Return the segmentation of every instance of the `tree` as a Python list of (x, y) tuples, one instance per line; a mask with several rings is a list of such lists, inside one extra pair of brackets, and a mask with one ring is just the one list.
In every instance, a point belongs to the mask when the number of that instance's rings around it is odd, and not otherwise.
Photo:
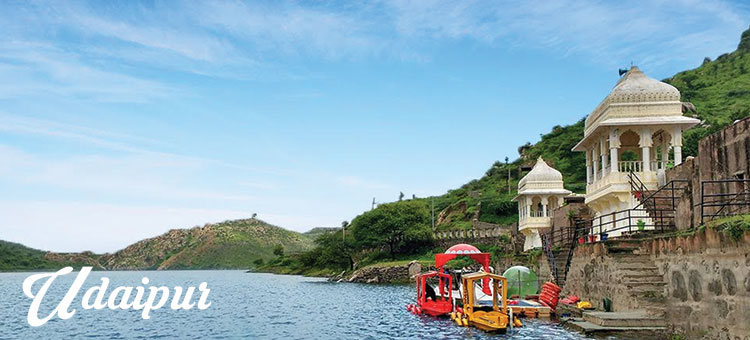
[(273, 249), (273, 254), (279, 257), (283, 257), (284, 255), (284, 249), (282, 245), (281, 244), (277, 244)]
[(400, 192), (398, 201), (402, 201), (404, 197), (404, 193), (402, 192)]
[[(355, 249), (352, 237), (346, 237), (342, 243), (342, 237), (336, 232), (334, 233), (328, 233), (320, 236), (315, 240), (316, 246), (313, 250), (305, 253), (304, 257), (308, 257), (304, 262), (309, 266), (314, 265), (318, 267), (341, 269), (353, 269), (354, 265), (354, 257)], [(309, 258), (307, 254), (310, 254)]]
[(259, 267), (263, 265), (264, 264), (264, 260), (261, 258), (259, 258), (255, 260), (254, 259), (253, 264), (257, 267)]
[(353, 236), (361, 248), (370, 248), (387, 247), (392, 259), (397, 254), (414, 252), (432, 244), (432, 231), (430, 225), (430, 215), (429, 210), (425, 202), (417, 201), (406, 201), (379, 205), (377, 209), (364, 213), (353, 220), (350, 229)]

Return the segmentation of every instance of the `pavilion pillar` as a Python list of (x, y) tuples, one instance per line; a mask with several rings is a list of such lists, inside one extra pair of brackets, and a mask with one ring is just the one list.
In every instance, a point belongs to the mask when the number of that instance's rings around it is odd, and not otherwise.
[(643, 171), (647, 172), (651, 171), (650, 164), (651, 160), (650, 155), (650, 149), (653, 143), (652, 144), (651, 132), (650, 128), (645, 128), (641, 130), (640, 142), (640, 146), (642, 150)]
[(547, 196), (543, 196), (541, 199), (542, 209), (542, 216), (545, 217), (547, 216), (548, 204), (548, 198)]
[(596, 181), (598, 178), (597, 176), (598, 172), (598, 168), (596, 160), (596, 147), (592, 147), (590, 151), (591, 155), (591, 164), (593, 168), (593, 178), (592, 182)]
[(586, 166), (586, 183), (589, 184), (591, 183), (591, 159), (590, 150), (586, 150), (585, 152)]
[(674, 128), (673, 139), (672, 144), (674, 148), (674, 165), (676, 166), (682, 163), (682, 150), (681, 152), (682, 140), (681, 129), (679, 126)]
[(666, 169), (666, 165), (669, 157), (669, 150), (668, 145), (669, 141), (663, 140), (661, 147), (662, 156), (661, 157), (661, 167), (662, 169)]
[(619, 134), (617, 129), (611, 129), (609, 137), (610, 159), (610, 167), (611, 167), (610, 171), (613, 173), (619, 172), (618, 165), (618, 150), (620, 146), (619, 139)]
[(601, 161), (601, 165), (602, 177), (606, 175), (607, 173), (606, 171), (607, 155), (606, 140), (602, 137), (599, 142), (600, 152)]

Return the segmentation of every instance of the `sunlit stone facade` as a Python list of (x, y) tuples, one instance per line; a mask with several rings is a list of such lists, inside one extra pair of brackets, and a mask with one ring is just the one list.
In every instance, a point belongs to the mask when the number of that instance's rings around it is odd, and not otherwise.
[(524, 251), (542, 246), (539, 232), (551, 227), (550, 211), (562, 204), (563, 198), (571, 193), (569, 190), (564, 189), (562, 174), (550, 166), (540, 157), (531, 171), (518, 182), (518, 195), (513, 199), (518, 202), (519, 222), (519, 231), (525, 236)]
[[(636, 67), (631, 67), (629, 71), (623, 75), (609, 95), (602, 101), (586, 119), (583, 139), (572, 150), (586, 153), (587, 186), (585, 202), (595, 212), (595, 216), (613, 217), (606, 214), (635, 207), (638, 203), (631, 193), (631, 188), (628, 174), (632, 170), (649, 190), (655, 190), (664, 180), (664, 170), (668, 167), (682, 163), (682, 131), (700, 123), (697, 119), (683, 116), (680, 93), (675, 87), (647, 76)], [(618, 223), (607, 223), (603, 231), (618, 227)], [(647, 215), (643, 213), (642, 219), (647, 220)], [(609, 236), (618, 236), (618, 232)]]

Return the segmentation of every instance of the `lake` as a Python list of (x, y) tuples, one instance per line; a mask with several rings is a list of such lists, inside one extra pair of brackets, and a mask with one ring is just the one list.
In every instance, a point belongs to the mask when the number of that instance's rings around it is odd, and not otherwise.
[[(437, 319), (409, 314), (404, 307), (413, 301), (413, 287), (401, 285), (371, 285), (327, 282), (323, 279), (234, 271), (144, 271), (140, 272), (92, 272), (71, 307), (77, 310), (72, 319), (62, 320), (56, 317), (40, 327), (30, 327), (26, 318), (31, 301), (22, 292), (22, 281), (32, 273), (0, 273), (0, 339), (188, 339), (192, 338), (215, 339), (488, 339), (504, 338), (523, 339), (587, 339), (583, 335), (565, 330), (555, 323), (541, 320), (524, 319), (526, 326), (506, 335), (490, 335), (474, 329), (454, 326), (449, 319)], [(150, 320), (142, 320), (140, 310), (83, 310), (80, 299), (87, 288), (99, 283), (103, 275), (111, 279), (109, 291), (118, 286), (139, 286), (144, 276), (150, 278), (150, 285), (181, 286), (196, 286), (205, 281), (211, 289), (209, 299), (211, 306), (205, 310), (173, 310), (167, 307), (152, 311)], [(58, 303), (74, 279), (76, 272), (56, 279), (50, 288), (40, 311), (41, 316), (47, 315)], [(38, 291), (38, 283), (33, 291)]]

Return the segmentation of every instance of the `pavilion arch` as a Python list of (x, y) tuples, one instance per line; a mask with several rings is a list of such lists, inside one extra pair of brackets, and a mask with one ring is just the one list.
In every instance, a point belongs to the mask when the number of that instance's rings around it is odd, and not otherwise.
[(653, 146), (654, 152), (652, 152), (652, 159), (655, 161), (665, 162), (668, 161), (669, 157), (670, 146), (672, 145), (672, 134), (668, 131), (664, 129), (657, 129), (652, 135)]
[(543, 210), (542, 205), (542, 200), (540, 196), (539, 196), (536, 195), (531, 198), (531, 208), (532, 212), (536, 212), (539, 213)]
[(550, 211), (560, 206), (560, 200), (555, 196), (551, 196), (549, 197), (548, 198), (548, 211)]

